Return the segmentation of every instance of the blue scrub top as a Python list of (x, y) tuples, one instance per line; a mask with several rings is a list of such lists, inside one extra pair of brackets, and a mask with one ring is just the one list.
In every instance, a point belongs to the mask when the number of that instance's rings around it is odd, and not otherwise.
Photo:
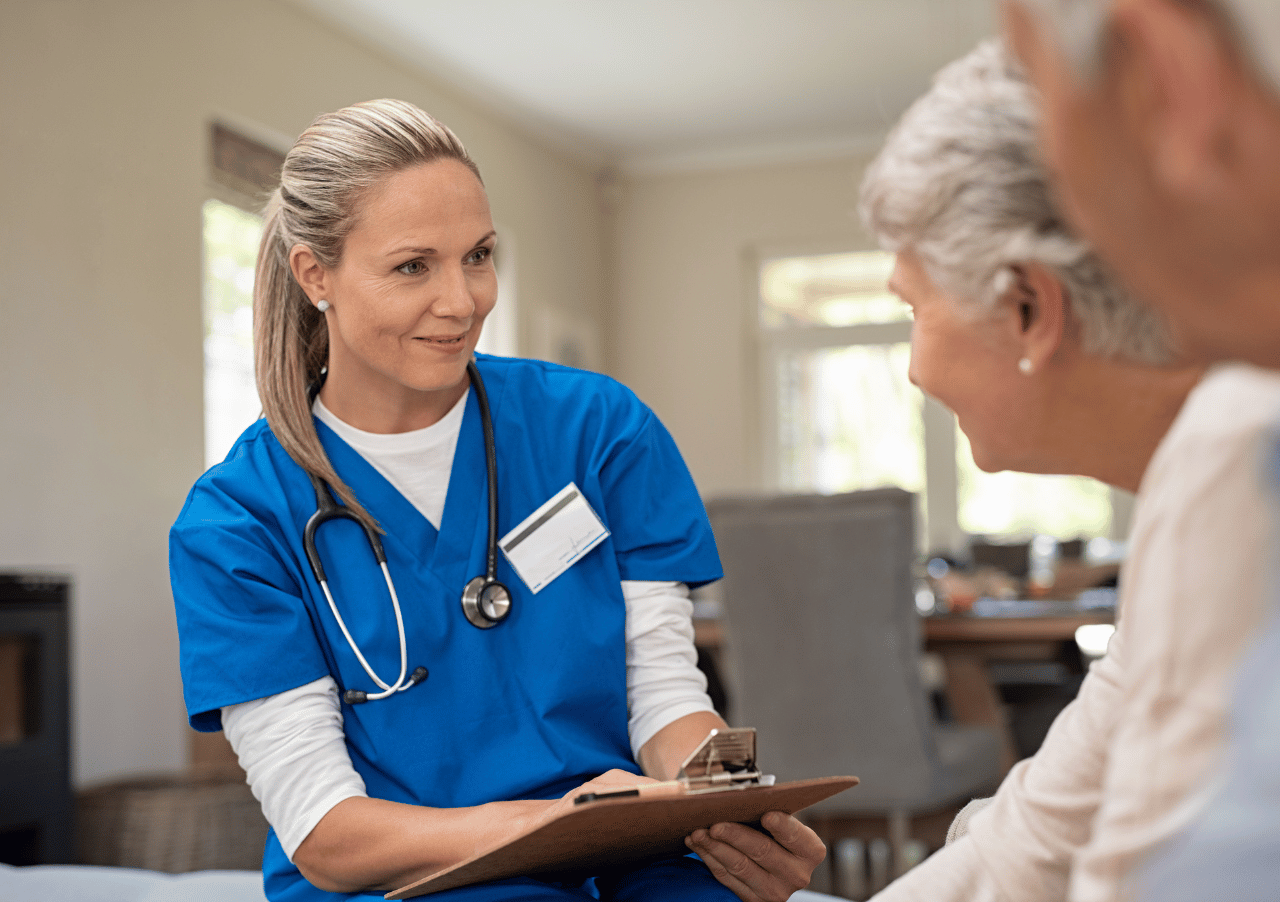
[[(487, 495), (483, 438), (475, 392), (468, 396), (439, 532), (361, 456), (318, 421), (317, 430), (334, 468), (385, 530), (383, 542), (404, 615), (410, 668), (425, 665), (431, 673), (425, 683), (377, 702), (343, 707), (348, 751), (371, 796), (432, 807), (460, 807), (507, 799), (552, 798), (613, 767), (640, 772), (629, 749), (622, 580), (675, 580), (697, 586), (722, 576), (713, 538), (698, 493), (668, 432), (632, 392), (609, 378), (541, 362), (477, 355), (493, 415), (498, 465), (500, 536), (573, 481), (610, 531), (607, 539), (534, 596), (500, 553), (497, 577), (513, 591), (512, 615), (490, 631), (468, 624), (459, 606), (463, 586), (485, 570)], [(304, 556), (301, 532), (317, 505), (312, 484), (260, 419), (243, 434), (226, 459), (197, 481), (170, 535), (170, 569), (179, 629), (185, 700), (193, 728), (219, 730), (221, 707), (283, 692), (331, 674), (342, 689), (376, 689), (343, 637)], [(386, 584), (358, 525), (336, 520), (318, 530), (316, 539), (334, 599), (360, 649), (384, 681), (399, 672), (398, 634)], [(266, 852), (267, 889), (272, 899), (344, 899), (314, 889), (292, 868), (272, 833)]]

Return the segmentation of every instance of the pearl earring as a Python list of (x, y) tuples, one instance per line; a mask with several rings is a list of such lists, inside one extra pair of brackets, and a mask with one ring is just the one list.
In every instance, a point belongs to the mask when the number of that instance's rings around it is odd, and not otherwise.
[(1025, 375), (1030, 375), (1033, 370), (1033, 364), (1029, 358), (1023, 357), (1018, 361), (1018, 368), (1021, 373)]
[(316, 308), (321, 313), (327, 312), (331, 306), (330, 302), (324, 299), (317, 301)]

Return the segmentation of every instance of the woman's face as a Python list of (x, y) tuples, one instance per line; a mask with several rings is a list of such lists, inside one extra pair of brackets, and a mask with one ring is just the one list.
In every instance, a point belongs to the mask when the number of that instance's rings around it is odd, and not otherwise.
[[(430, 408), (435, 419), (448, 410), (466, 388), (466, 367), (479, 338), (484, 320), (496, 303), (497, 285), (492, 256), (496, 238), (485, 191), (478, 179), (462, 162), (441, 160), (397, 171), (368, 193), (359, 206), (339, 264), (324, 272), (330, 345), (329, 374), (323, 398), (347, 409), (333, 411), (345, 419), (355, 406), (376, 409)], [(352, 422), (363, 429), (377, 424)]]
[(1008, 319), (1019, 314), (1002, 303), (991, 311), (964, 304), (935, 285), (914, 251), (898, 252), (888, 287), (912, 309), (913, 319), (909, 376), (912, 383), (953, 411), (971, 444), (975, 461), (981, 469), (993, 472), (1018, 466), (1017, 381), (1024, 378), (1018, 371), (1019, 348), (1010, 330), (1018, 325)]

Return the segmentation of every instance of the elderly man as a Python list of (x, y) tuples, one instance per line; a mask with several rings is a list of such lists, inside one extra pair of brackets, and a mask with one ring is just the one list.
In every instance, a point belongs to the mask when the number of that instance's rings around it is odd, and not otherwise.
[[(1072, 218), (1111, 263), (1144, 298), (1167, 313), (1186, 352), (1206, 360), (1241, 359), (1280, 368), (1280, 41), (1280, 4), (1272, 0), (1092, 0), (1023, 0), (1005, 3), (1005, 30), (1041, 91), (1043, 104), (1042, 141)], [(1220, 776), (1202, 789), (1209, 804), (1191, 828), (1152, 856), (1137, 894), (1146, 900), (1274, 900), (1280, 879), (1280, 618), (1273, 619), (1239, 672), (1231, 745)], [(1270, 468), (1273, 490), (1280, 477), (1274, 454)], [(1258, 567), (1273, 569), (1274, 547)]]
[[(1130, 894), (1135, 869), (1157, 845), (1186, 827), (1196, 786), (1215, 772), (1224, 747), (1227, 690), (1269, 599), (1256, 563), (1268, 550), (1267, 512), (1254, 465), (1270, 423), (1280, 420), (1280, 377), (1242, 366), (1225, 367), (1204, 379), (1186, 400), (1171, 397), (1170, 417), (1153, 426), (1144, 452), (1135, 412), (1149, 419), (1157, 408), (1139, 386), (1169, 381), (1172, 371), (1131, 365), (1165, 347), (1164, 334), (1100, 266), (1085, 278), (1062, 279), (1061, 294), (1074, 322), (1052, 354), (1030, 340), (1047, 321), (1048, 286), (1032, 287), (1028, 275), (1045, 267), (1064, 276), (1076, 262), (1098, 261), (1058, 216), (1036, 146), (1036, 94), (999, 45), (987, 44), (940, 72), (931, 89), (898, 123), (863, 179), (862, 198), (866, 223), (899, 255), (892, 286), (914, 308), (912, 378), (954, 408), (986, 466), (1040, 470), (1049, 459), (1061, 466), (1076, 446), (1103, 457), (1138, 454), (1131, 489), (1140, 488), (1128, 558), (1121, 576), (1121, 624), (1107, 656), (1090, 671), (1076, 700), (1058, 717), (1036, 756), (1015, 766), (987, 808), (973, 816), (964, 835), (888, 888), (877, 902), (980, 902), (1065, 899), (1105, 902)], [(1046, 424), (1018, 425), (1026, 410), (1048, 413)], [(1100, 389), (1083, 389), (1085, 373), (1101, 366)], [(1148, 353), (1138, 354), (1122, 336), (1145, 335)], [(1105, 408), (1114, 401), (1131, 413), (1109, 423)], [(1109, 358), (1128, 347), (1130, 364)], [(1064, 436), (1048, 425), (1071, 423)]]
[(1268, 367), (1280, 366), (1280, 47), (1280, 3), (1267, 0), (1116, 0), (1109, 10), (1104, 0), (1016, 0), (1005, 4), (1006, 34), (1040, 91), (1044, 108), (1042, 142), (1070, 215), (1089, 240), (1144, 299), (1168, 315), (1186, 351), (1209, 359), (1245, 359)]

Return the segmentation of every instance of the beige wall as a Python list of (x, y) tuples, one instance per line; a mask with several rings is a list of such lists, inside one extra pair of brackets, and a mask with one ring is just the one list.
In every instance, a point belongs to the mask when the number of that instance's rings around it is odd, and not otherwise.
[(174, 621), (167, 580), (166, 532), (202, 465), (201, 203), (209, 196), (206, 166), (207, 124), (217, 116), (290, 139), (319, 112), (373, 96), (402, 96), (436, 113), (462, 136), (484, 171), (497, 221), (514, 232), (519, 249), (518, 290), (525, 330), (549, 308), (577, 321), (600, 322), (603, 290), (600, 218), (590, 169), (545, 150), (431, 82), (335, 33), (280, 0), (220, 0), (216, 3), (163, 0), (42, 0), (6, 4), (0, 40), (0, 157), (4, 175), (0, 227), (0, 567), (66, 571), (75, 579), (72, 622), (74, 771), (78, 784), (135, 772), (178, 769), (186, 763), (186, 749)]
[(626, 180), (613, 234), (617, 302), (610, 310), (607, 337), (612, 372), (651, 405), (673, 433), (704, 496), (761, 489), (755, 326), (755, 260), (760, 252), (816, 252), (874, 247), (856, 217), (857, 182), (869, 158), (858, 157), (799, 165), (730, 170), (714, 173), (637, 177)]
[(222, 0), (217, 4), (140, 0), (45, 0), (8, 5), (0, 35), (0, 159), (6, 176), (0, 227), (0, 468), (0, 569), (42, 567), (74, 577), (73, 653), (75, 776), (80, 784), (130, 773), (180, 769), (187, 758), (165, 545), (167, 529), (202, 466), (201, 204), (211, 193), (206, 157), (208, 123), (216, 118), (285, 144), (319, 112), (372, 96), (400, 96), (430, 109), (459, 132), (483, 170), (497, 221), (517, 249), (521, 349), (538, 355), (558, 328), (591, 345), (586, 355), (636, 389), (672, 429), (704, 494), (715, 495), (760, 487), (754, 334), (754, 259), (763, 250), (808, 251), (871, 246), (855, 217), (856, 183), (866, 158), (695, 174), (634, 176), (605, 182), (611, 217), (601, 215), (596, 173), (512, 130), (451, 91), (341, 35), (284, 0)]

